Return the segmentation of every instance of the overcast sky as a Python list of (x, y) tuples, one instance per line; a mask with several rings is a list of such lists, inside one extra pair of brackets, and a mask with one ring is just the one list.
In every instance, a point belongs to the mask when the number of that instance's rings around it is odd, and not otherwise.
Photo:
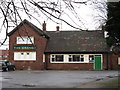
[[(63, 11), (65, 11), (65, 12), (61, 17), (69, 22), (73, 25), (77, 25), (74, 23), (77, 23), (80, 28), (81, 26), (81, 29), (87, 30), (85, 29), (92, 30), (100, 29), (99, 27), (99, 23), (100, 25), (102, 21), (100, 20), (95, 20), (97, 19), (93, 18), (99, 14), (100, 15), (102, 14), (96, 9), (95, 9), (93, 5), (89, 5), (90, 2), (88, 2), (88, 5), (82, 4), (83, 5), (74, 4), (77, 17), (78, 15), (79, 17), (79, 19), (78, 19), (74, 16), (72, 16), (74, 12), (70, 12), (68, 9), (64, 8), (63, 7)], [(38, 14), (34, 14), (34, 16), (38, 18), (40, 22), (39, 24), (35, 19), (30, 19), (25, 15), (23, 11), (20, 11), (22, 16), (22, 19), (26, 19), (38, 27), (38, 28), (42, 29), (42, 23), (45, 21), (47, 24), (47, 30), (50, 31), (54, 31), (56, 30), (56, 26), (60, 26), (60, 30), (62, 31), (67, 30), (77, 30), (69, 26), (63, 22), (56, 20), (59, 24), (57, 24), (48, 19), (47, 17), (43, 16), (42, 15), (40, 12), (38, 16)], [(0, 31), (0, 41), (4, 39), (6, 34), (4, 29), (2, 28)], [(8, 41), (7, 39), (7, 44), (3, 45), (5, 46), (0, 47), (0, 49), (4, 49), (9, 47), (5, 45), (8, 45)], [(9, 28), (9, 33), (12, 29), (13, 31), (13, 28)], [(104, 0), (98, 0), (96, 1), (101, 1), (101, 2)], [(80, 18), (82, 21), (81, 23), (79, 20)], [(31, 9), (31, 13), (35, 13), (32, 11)], [(83, 0), (81, 1), (85, 1), (87, 0)], [(1, 21), (2, 19), (3, 18), (0, 18)], [(60, 4), (64, 5), (63, 3)], [(52, 0), (55, 1), (57, 0)], [(80, 0), (76, 0), (78, 1)], [(70, 15), (70, 19), (69, 17)], [(65, 9), (67, 10), (64, 10)], [(65, 14), (66, 13), (68, 14)], [(1, 22), (0, 23), (1, 25)]]

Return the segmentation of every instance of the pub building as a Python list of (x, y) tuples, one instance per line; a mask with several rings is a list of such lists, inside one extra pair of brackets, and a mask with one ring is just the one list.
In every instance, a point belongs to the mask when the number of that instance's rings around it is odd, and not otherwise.
[(57, 31), (46, 30), (46, 24), (44, 21), (42, 28), (42, 30), (34, 25), (30, 22), (25, 19), (15, 28), (8, 34), (9, 36), (9, 55), (8, 60), (15, 64), (16, 68), (16, 69), (21, 70), (100, 70), (115, 69), (119, 69), (120, 67), (120, 55), (114, 55), (110, 53), (110, 49), (107, 45), (106, 43), (106, 39), (104, 38), (104, 34), (102, 30), (82, 31), (61, 31), (59, 30), (59, 26), (56, 27)]

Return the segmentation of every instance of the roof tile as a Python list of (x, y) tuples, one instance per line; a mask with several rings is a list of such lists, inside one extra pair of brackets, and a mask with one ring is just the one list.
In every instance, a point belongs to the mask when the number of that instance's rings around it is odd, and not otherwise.
[(50, 36), (50, 40), (49, 38), (47, 45), (45, 52), (107, 52), (109, 51), (108, 47), (106, 43), (106, 39), (105, 39), (101, 30), (96, 30), (98, 31), (60, 31), (56, 33), (56, 31), (49, 31), (45, 32)]

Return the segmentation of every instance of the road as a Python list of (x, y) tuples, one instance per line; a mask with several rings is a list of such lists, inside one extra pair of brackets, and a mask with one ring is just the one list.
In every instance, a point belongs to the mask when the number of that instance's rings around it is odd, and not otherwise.
[[(0, 76), (0, 84), (2, 84), (2, 88), (94, 88), (111, 87), (118, 87), (118, 85), (119, 83), (116, 83), (117, 81), (118, 82), (118, 71), (62, 71), (48, 70), (46, 71), (16, 71), (4, 72), (0, 72), (1, 73)], [(112, 83), (111, 85), (107, 84), (106, 86), (104, 85), (110, 81), (112, 81)], [(113, 81), (115, 81), (115, 83), (115, 84), (114, 85)], [(111, 86), (112, 85), (114, 86)]]

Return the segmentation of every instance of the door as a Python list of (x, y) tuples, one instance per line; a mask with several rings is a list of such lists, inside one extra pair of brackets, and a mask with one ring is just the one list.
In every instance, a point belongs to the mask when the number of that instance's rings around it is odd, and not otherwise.
[(94, 60), (94, 69), (97, 70), (102, 70), (102, 60), (101, 55), (95, 55)]

